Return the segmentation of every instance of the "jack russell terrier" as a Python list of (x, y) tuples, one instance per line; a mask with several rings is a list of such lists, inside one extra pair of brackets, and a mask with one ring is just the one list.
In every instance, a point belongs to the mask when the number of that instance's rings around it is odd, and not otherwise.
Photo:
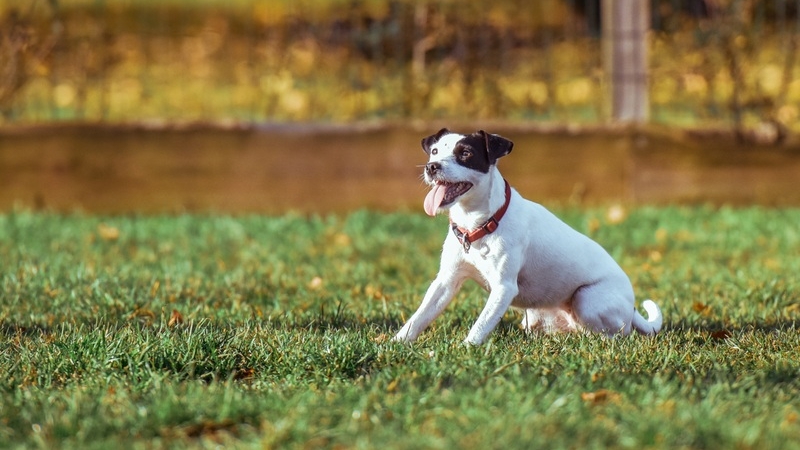
[(628, 335), (633, 328), (641, 334), (653, 335), (661, 329), (663, 317), (657, 304), (647, 299), (642, 304), (648, 315), (647, 320), (634, 308), (634, 293), (630, 280), (618, 264), (599, 244), (568, 226), (545, 208), (520, 196), (501, 175), (496, 165), (498, 159), (510, 153), (514, 143), (498, 135), (479, 131), (469, 136), (443, 130), (422, 140), (422, 147), (430, 158), (424, 169), (424, 180), (431, 188), (424, 201), (424, 211), (431, 216), (449, 210), (451, 232), (444, 241), (439, 273), (427, 291), (418, 309), (394, 337), (395, 341), (412, 342), (445, 309), (466, 279), (473, 278), (490, 292), (487, 302), (464, 342), (475, 345), (482, 344), (511, 306), (523, 313), (523, 329), (550, 332), (589, 330), (609, 336)]

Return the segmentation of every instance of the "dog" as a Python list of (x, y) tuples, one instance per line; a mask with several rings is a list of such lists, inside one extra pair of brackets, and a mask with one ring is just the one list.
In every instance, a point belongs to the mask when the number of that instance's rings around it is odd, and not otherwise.
[(490, 291), (485, 306), (464, 340), (466, 344), (481, 345), (496, 327), (507, 310), (512, 308), (522, 312), (522, 328), (531, 331), (554, 332), (591, 331), (609, 336), (628, 335), (633, 329), (644, 335), (654, 335), (661, 330), (663, 318), (660, 308), (650, 299), (641, 303), (648, 316), (647, 320), (635, 309), (633, 288), (628, 277), (607, 251), (594, 241), (570, 227), (541, 205), (525, 199), (507, 183), (497, 168), (498, 159), (509, 154), (514, 143), (503, 137), (480, 130), (467, 136), (444, 129), (422, 140), (422, 146), (429, 159), (424, 168), (423, 179), (431, 188), (424, 201), (424, 211), (431, 216), (448, 211), (451, 230), (444, 241), (439, 272), (427, 291), (419, 307), (394, 337), (394, 341), (411, 342), (446, 308), (465, 281), (471, 277)]

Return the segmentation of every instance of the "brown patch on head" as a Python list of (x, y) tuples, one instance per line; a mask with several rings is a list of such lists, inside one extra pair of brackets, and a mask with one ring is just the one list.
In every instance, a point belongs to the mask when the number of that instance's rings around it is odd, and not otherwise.
[(497, 159), (510, 153), (513, 146), (512, 142), (498, 135), (490, 134), (481, 130), (465, 137), (459, 141), (454, 149), (453, 154), (457, 162), (463, 166), (484, 173), (488, 173), (490, 167), (496, 164)]
[(491, 134), (487, 133), (483, 130), (479, 130), (477, 133), (483, 135), (485, 142), (485, 147), (489, 156), (490, 163), (495, 164), (498, 159), (510, 153), (513, 148), (513, 142), (503, 137), (496, 134)]

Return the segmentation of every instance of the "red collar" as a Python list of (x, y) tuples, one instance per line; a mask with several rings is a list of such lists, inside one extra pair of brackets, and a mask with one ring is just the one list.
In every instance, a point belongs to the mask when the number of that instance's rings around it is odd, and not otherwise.
[(464, 248), (465, 252), (468, 252), (471, 246), (471, 243), (485, 236), (494, 232), (499, 227), (499, 222), (507, 211), (511, 197), (511, 189), (508, 181), (504, 179), (505, 185), (505, 202), (483, 225), (472, 231), (466, 229), (459, 226), (451, 221), (451, 227), (453, 232)]

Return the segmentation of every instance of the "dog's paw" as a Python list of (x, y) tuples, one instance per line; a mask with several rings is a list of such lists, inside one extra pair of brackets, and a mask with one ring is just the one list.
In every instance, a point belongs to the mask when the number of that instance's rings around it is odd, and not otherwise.
[(413, 341), (404, 334), (402, 334), (398, 333), (398, 334), (394, 336), (391, 340), (391, 342), (396, 342), (404, 344), (409, 344)]

